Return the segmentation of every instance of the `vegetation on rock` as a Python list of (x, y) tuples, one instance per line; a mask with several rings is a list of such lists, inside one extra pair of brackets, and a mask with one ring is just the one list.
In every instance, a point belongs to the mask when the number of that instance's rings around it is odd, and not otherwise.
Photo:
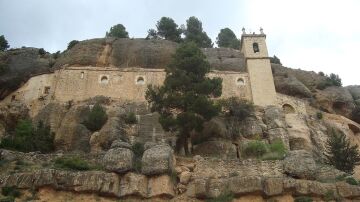
[(24, 152), (39, 151), (43, 153), (48, 153), (54, 151), (54, 134), (50, 132), (50, 127), (43, 124), (43, 122), (39, 122), (36, 128), (33, 128), (32, 124), (30, 120), (20, 120), (17, 125), (15, 129), (15, 134), (4, 138), (1, 142), (0, 147), (7, 149), (11, 149)]
[(131, 112), (128, 113), (123, 116), (123, 118), (126, 124), (136, 124), (137, 122), (136, 116), (135, 113)]
[(186, 30), (184, 30), (185, 37), (185, 41), (188, 42), (194, 42), (198, 47), (205, 48), (209, 48), (213, 47), (213, 44), (211, 40), (205, 31), (203, 31), (202, 24), (202, 22), (197, 18), (193, 16), (186, 21)]
[(352, 120), (353, 120), (358, 123), (360, 124), (360, 106), (356, 106), (354, 110), (352, 112), (351, 116)]
[(269, 144), (262, 141), (256, 140), (250, 142), (246, 144), (243, 150), (243, 153), (246, 158), (252, 157), (259, 158), (263, 160), (279, 160), (284, 158), (286, 154), (286, 150), (285, 146), (282, 141), (283, 140), (277, 139), (270, 144)]
[(73, 40), (68, 43), (67, 50), (69, 50), (77, 44), (80, 42), (77, 40)]
[(335, 129), (331, 129), (330, 132), (329, 137), (326, 143), (326, 151), (327, 163), (334, 166), (336, 168), (347, 173), (352, 174), (356, 165), (360, 165), (360, 155), (358, 149), (358, 145), (351, 145), (351, 143), (349, 139), (341, 132), (336, 131)]
[(4, 186), (6, 187), (2, 187), (1, 190), (2, 195), (6, 197), (4, 198), (0, 198), (0, 201), (3, 202), (12, 202), (16, 200), (14, 199), (20, 197), (21, 194), (19, 190), (14, 186)]
[(106, 32), (106, 37), (110, 37), (125, 38), (129, 38), (128, 32), (127, 32), (125, 27), (121, 24), (117, 24), (117, 25), (112, 26), (109, 31), (110, 32)]
[(177, 148), (184, 147), (185, 153), (189, 155), (188, 143), (187, 143), (191, 130), (202, 131), (204, 121), (208, 121), (219, 113), (220, 107), (213, 102), (210, 98), (220, 97), (222, 90), (222, 81), (219, 77), (211, 79), (206, 77), (206, 73), (210, 71), (209, 63), (205, 60), (205, 56), (195, 43), (184, 43), (177, 49), (172, 61), (166, 70), (166, 77), (163, 86), (149, 86), (145, 96), (151, 107), (151, 111), (160, 113), (159, 123), (160, 122), (165, 131), (177, 131), (179, 134)]
[(240, 49), (240, 40), (238, 39), (237, 38), (235, 34), (232, 30), (228, 28), (223, 28), (225, 29), (221, 29), (219, 34), (218, 35), (216, 39), (217, 40), (216, 43), (217, 43), (219, 47), (224, 47), (236, 49)]
[(89, 130), (93, 131), (97, 131), (101, 129), (102, 127), (106, 122), (108, 118), (105, 110), (101, 105), (97, 103), (93, 107), (90, 111), (85, 121), (84, 120), (84, 124)]
[(250, 102), (246, 100), (241, 99), (237, 97), (231, 97), (229, 98), (220, 100), (219, 103), (223, 108), (224, 113), (228, 116), (233, 117), (239, 121), (245, 120), (248, 117), (254, 114), (254, 105)]
[(1, 35), (0, 38), (0, 51), (4, 51), (10, 47), (7, 40), (5, 39), (4, 35)]
[(142, 158), (144, 151), (144, 145), (142, 143), (138, 143), (138, 142), (133, 145), (132, 146), (132, 150), (134, 154), (135, 157), (134, 162), (134, 168), (136, 172), (141, 173), (142, 162)]
[(279, 58), (275, 55), (272, 57), (270, 57), (270, 62), (275, 64), (279, 64), (282, 65), (282, 64)]
[(341, 87), (342, 85), (342, 81), (338, 74), (331, 73), (328, 77), (328, 75), (325, 75), (326, 79), (319, 83), (318, 84), (316, 88), (322, 90), (328, 87), (333, 86)]
[(81, 171), (86, 170), (90, 170), (91, 168), (87, 161), (84, 160), (79, 157), (62, 157), (55, 159), (54, 165), (55, 167), (56, 168), (70, 170), (77, 170)]

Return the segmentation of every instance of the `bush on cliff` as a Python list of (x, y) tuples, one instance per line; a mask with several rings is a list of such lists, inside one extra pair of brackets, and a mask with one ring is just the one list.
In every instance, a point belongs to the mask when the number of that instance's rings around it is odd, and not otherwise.
[(279, 160), (284, 158), (286, 154), (286, 149), (281, 139), (276, 139), (270, 144), (257, 140), (252, 141), (246, 144), (243, 150), (244, 157), (249, 158), (253, 157), (258, 158), (264, 160)]
[(108, 118), (105, 110), (101, 105), (97, 103), (93, 107), (90, 111), (84, 122), (84, 125), (91, 131), (97, 131), (101, 129), (102, 127), (106, 122)]
[(14, 134), (3, 139), (0, 145), (0, 148), (11, 149), (24, 152), (39, 151), (43, 153), (48, 153), (54, 150), (54, 134), (50, 130), (50, 126), (46, 126), (41, 122), (39, 122), (36, 128), (33, 128), (32, 124), (30, 120), (20, 120), (17, 125), (15, 129), (15, 133)]
[(349, 139), (341, 132), (334, 129), (330, 129), (328, 139), (326, 143), (326, 152), (325, 156), (327, 157), (327, 163), (334, 166), (336, 168), (347, 173), (352, 174), (354, 169), (356, 165), (360, 165), (360, 156), (358, 148), (358, 145), (351, 145), (351, 143)]
[(80, 170), (78, 171), (90, 170), (91, 168), (91, 167), (88, 163), (88, 162), (78, 157), (60, 157), (55, 160), (54, 166), (57, 168), (69, 170)]
[(137, 122), (136, 116), (134, 112), (130, 112), (126, 114), (123, 116), (123, 118), (126, 124), (136, 124)]
[(254, 114), (254, 105), (251, 103), (245, 100), (240, 99), (237, 97), (229, 97), (231, 98), (224, 99), (219, 101), (220, 106), (221, 105), (226, 116), (233, 117), (239, 121), (243, 121), (244, 120), (248, 117)]

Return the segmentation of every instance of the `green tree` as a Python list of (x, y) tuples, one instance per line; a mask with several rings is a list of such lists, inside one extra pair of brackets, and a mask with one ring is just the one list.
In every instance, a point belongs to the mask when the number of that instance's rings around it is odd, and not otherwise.
[(219, 34), (218, 35), (216, 39), (217, 40), (216, 43), (217, 43), (219, 47), (225, 47), (237, 49), (240, 49), (240, 40), (236, 38), (236, 36), (232, 30), (228, 28), (223, 28), (225, 29), (221, 29)]
[(73, 40), (69, 42), (68, 45), (67, 50), (69, 50), (77, 44), (80, 42), (77, 40)]
[(203, 30), (202, 26), (202, 22), (198, 19), (196, 17), (192, 16), (186, 21), (187, 23), (186, 29), (184, 35), (185, 33), (185, 41), (188, 42), (192, 41), (192, 42), (196, 43), (199, 47), (204, 48), (209, 48), (213, 46), (211, 39), (208, 36)]
[(177, 144), (177, 150), (183, 147), (187, 156), (189, 154), (188, 143), (190, 132), (194, 130), (201, 131), (203, 127), (203, 122), (208, 121), (219, 113), (220, 107), (213, 102), (210, 98), (220, 97), (222, 90), (222, 81), (219, 77), (211, 79), (206, 77), (206, 73), (210, 71), (210, 64), (205, 60), (205, 56), (195, 43), (183, 43), (176, 51), (170, 64), (166, 69), (166, 77), (163, 86), (149, 86), (146, 94), (146, 98), (150, 105), (153, 112), (155, 111), (160, 114), (159, 122), (166, 131), (178, 132), (179, 137)]
[(5, 39), (4, 35), (1, 35), (0, 38), (0, 51), (4, 51), (8, 48), (10, 47), (7, 40)]
[(270, 57), (270, 62), (276, 64), (280, 64), (281, 66), (281, 62), (279, 58), (275, 55), (272, 57)]
[(164, 39), (176, 42), (181, 42), (181, 29), (179, 29), (177, 24), (176, 24), (172, 18), (167, 17), (163, 17), (157, 22), (156, 26), (157, 30), (157, 36), (158, 36)]
[(340, 77), (339, 76), (339, 75), (333, 73), (332, 72), (328, 78), (327, 78), (334, 86), (338, 86), (341, 87), (342, 85), (342, 81)]
[(20, 120), (17, 125), (15, 129), (15, 134), (9, 137), (3, 139), (0, 145), (1, 148), (12, 149), (24, 152), (39, 151), (43, 153), (48, 153), (54, 150), (54, 134), (50, 132), (50, 127), (43, 124), (43, 122), (39, 122), (36, 128), (34, 128), (30, 120)]
[(159, 35), (158, 37), (157, 32), (155, 29), (150, 29), (148, 30), (148, 34), (146, 38), (147, 39), (159, 39)]
[(111, 27), (109, 32), (106, 32), (106, 37), (110, 37), (125, 38), (129, 38), (128, 32), (127, 32), (125, 27), (122, 24), (118, 24)]
[(96, 131), (100, 130), (105, 123), (106, 123), (107, 119), (108, 118), (105, 110), (101, 105), (97, 103), (93, 107), (90, 111), (84, 123), (84, 124), (88, 129), (92, 131)]
[(326, 145), (326, 154), (328, 164), (332, 165), (336, 168), (350, 174), (352, 174), (354, 169), (356, 165), (360, 165), (360, 155), (358, 149), (358, 145), (351, 145), (350, 141), (343, 133), (339, 132), (334, 129), (331, 129)]

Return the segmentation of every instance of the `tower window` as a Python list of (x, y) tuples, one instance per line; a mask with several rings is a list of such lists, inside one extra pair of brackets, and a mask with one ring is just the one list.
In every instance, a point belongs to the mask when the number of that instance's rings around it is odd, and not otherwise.
[(109, 80), (107, 76), (102, 76), (100, 82), (102, 84), (108, 84)]
[(144, 84), (145, 84), (145, 80), (144, 77), (140, 76), (138, 78), (137, 76), (136, 83), (137, 84), (141, 84), (139, 85)]
[(253, 43), (253, 47), (254, 53), (256, 53), (260, 51), (259, 48), (259, 47), (258, 43)]

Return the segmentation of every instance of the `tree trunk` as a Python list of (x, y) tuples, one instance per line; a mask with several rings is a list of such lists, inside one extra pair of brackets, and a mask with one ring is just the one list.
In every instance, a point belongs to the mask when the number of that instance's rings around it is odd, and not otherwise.
[(183, 145), (186, 157), (187, 156), (189, 156), (190, 152), (189, 154), (188, 142), (188, 138), (185, 136), (183, 139)]

